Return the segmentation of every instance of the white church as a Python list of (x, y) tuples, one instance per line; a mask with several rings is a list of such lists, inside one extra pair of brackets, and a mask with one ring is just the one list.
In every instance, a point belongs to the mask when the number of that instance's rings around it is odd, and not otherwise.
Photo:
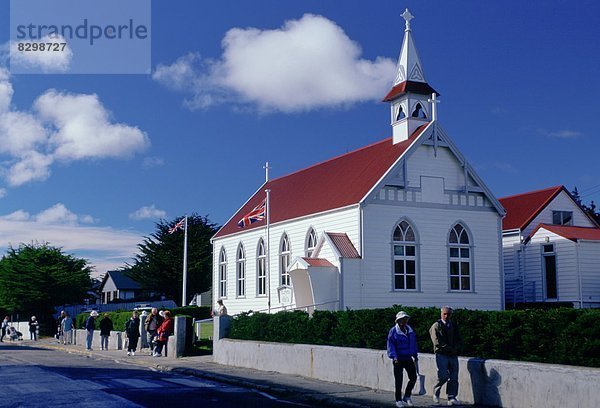
[(248, 310), (270, 312), (300, 308), (310, 310), (337, 310), (388, 307), (395, 304), (423, 307), (451, 304), (455, 307), (486, 310), (502, 310), (505, 301), (502, 265), (502, 220), (505, 210), (442, 128), (436, 118), (436, 91), (429, 85), (413, 39), (410, 23), (412, 17), (407, 10), (403, 15), (406, 27), (396, 74), (389, 92), (383, 99), (390, 104), (392, 137), (279, 178), (266, 180), (213, 237), (213, 286), (216, 299), (223, 299), (231, 315)]

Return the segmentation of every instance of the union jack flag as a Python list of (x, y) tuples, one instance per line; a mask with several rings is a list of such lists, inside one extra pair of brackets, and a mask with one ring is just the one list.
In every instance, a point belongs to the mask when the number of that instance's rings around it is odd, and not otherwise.
[(171, 234), (175, 233), (176, 231), (180, 229), (183, 230), (185, 226), (185, 219), (187, 218), (183, 217), (178, 223), (176, 223), (173, 227), (169, 228), (168, 233)]
[(238, 223), (238, 227), (241, 228), (245, 227), (255, 222), (260, 221), (265, 219), (266, 209), (266, 197), (262, 202), (251, 211), (244, 216)]

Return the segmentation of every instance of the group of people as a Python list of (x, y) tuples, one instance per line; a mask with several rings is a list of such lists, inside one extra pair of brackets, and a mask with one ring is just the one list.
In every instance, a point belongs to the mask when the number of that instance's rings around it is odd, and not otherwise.
[[(161, 357), (164, 349), (168, 342), (169, 336), (173, 334), (174, 330), (174, 322), (171, 312), (167, 310), (159, 312), (157, 308), (152, 308), (151, 313), (145, 317), (144, 330), (147, 335), (150, 351), (150, 355), (154, 357)], [(137, 349), (139, 340), (141, 336), (140, 329), (140, 317), (137, 311), (133, 311), (131, 316), (124, 326), (124, 332), (126, 337), (127, 349), (127, 355), (134, 356)], [(110, 333), (113, 329), (113, 323), (108, 313), (105, 313), (99, 324), (102, 350), (108, 350), (108, 344)], [(92, 344), (93, 336), (96, 324), (95, 320), (98, 316), (97, 311), (92, 311), (85, 323), (86, 335), (86, 350), (92, 350)]]
[[(442, 387), (446, 384), (446, 389), (448, 405), (461, 405), (457, 398), (458, 390), (458, 372), (459, 368), (458, 353), (462, 343), (460, 333), (457, 324), (452, 319), (453, 309), (449, 306), (442, 306), (440, 319), (433, 323), (429, 330), (438, 369), (436, 386), (434, 386), (433, 401), (436, 405), (440, 403), (440, 395)], [(407, 321), (411, 318), (405, 311), (401, 311), (396, 314), (395, 325), (390, 329), (387, 340), (387, 350), (388, 356), (393, 362), (393, 370), (395, 382), (395, 398), (397, 407), (410, 407), (414, 405), (411, 399), (413, 388), (416, 384), (418, 371), (418, 347), (416, 334)], [(403, 371), (407, 371), (408, 381), (402, 397)]]
[(22, 340), (22, 333), (17, 330), (11, 325), (9, 316), (5, 316), (1, 324), (1, 333), (0, 342), (4, 342), (4, 337), (8, 337), (11, 341), (18, 340)]
[(66, 311), (61, 311), (57, 319), (57, 332), (56, 337), (59, 343), (65, 344), (73, 344), (73, 336), (74, 322), (70, 315)]

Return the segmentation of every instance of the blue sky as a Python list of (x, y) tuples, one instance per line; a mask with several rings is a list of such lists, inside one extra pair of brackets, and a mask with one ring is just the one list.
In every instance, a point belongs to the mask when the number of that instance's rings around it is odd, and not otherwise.
[[(152, 73), (147, 75), (80, 75), (64, 74), (10, 75), (6, 59), (0, 58), (0, 250), (20, 242), (47, 241), (75, 255), (89, 259), (100, 274), (131, 259), (142, 237), (153, 232), (156, 220), (197, 212), (222, 225), (264, 181), (263, 163), (270, 161), (274, 178), (391, 136), (388, 105), (380, 101), (391, 86), (405, 26), (400, 14), (407, 6), (413, 15), (412, 30), (428, 82), (441, 94), (438, 115), (440, 123), (497, 197), (563, 184), (570, 190), (577, 185), (585, 201), (600, 201), (600, 177), (596, 159), (600, 145), (600, 80), (597, 73), (600, 56), (600, 4), (590, 0), (577, 2), (469, 1), (362, 1), (236, 1), (214, 2), (173, 0), (152, 2)], [(0, 45), (9, 42), (8, 2), (0, 3)]]

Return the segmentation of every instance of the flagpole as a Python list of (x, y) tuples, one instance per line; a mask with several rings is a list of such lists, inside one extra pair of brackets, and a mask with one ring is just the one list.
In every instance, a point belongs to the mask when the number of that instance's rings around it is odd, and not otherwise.
[(266, 259), (267, 277), (268, 306), (268, 313), (271, 314), (271, 286), (270, 253), (270, 193), (271, 189), (266, 189), (266, 224), (267, 246), (267, 255)]
[(183, 265), (183, 280), (182, 307), (186, 307), (187, 291), (187, 246), (188, 232), (187, 215), (185, 216), (184, 233), (184, 242)]

